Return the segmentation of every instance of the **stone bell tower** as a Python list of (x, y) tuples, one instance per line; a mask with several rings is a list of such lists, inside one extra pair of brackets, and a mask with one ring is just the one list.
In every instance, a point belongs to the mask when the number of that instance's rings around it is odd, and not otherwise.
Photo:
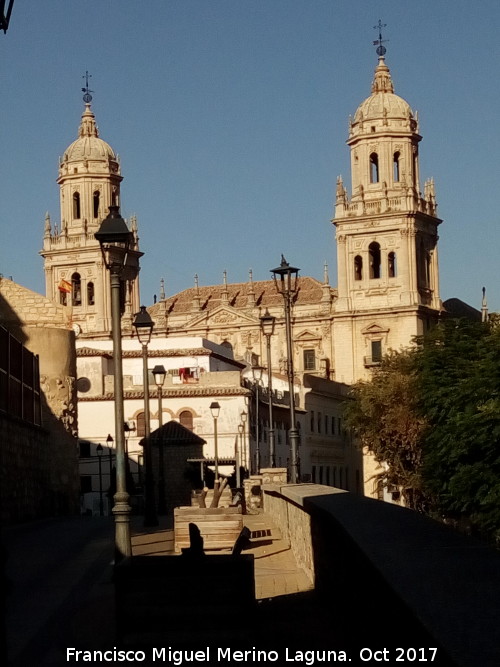
[[(109, 276), (103, 261), (99, 244), (94, 236), (111, 205), (120, 205), (120, 186), (122, 179), (119, 160), (112, 147), (100, 138), (91, 104), (92, 99), (87, 81), (84, 98), (85, 106), (78, 131), (78, 137), (66, 150), (59, 162), (59, 173), (57, 181), (60, 187), (60, 226), (52, 223), (48, 214), (46, 215), (42, 255), (44, 259), (47, 297), (71, 308), (73, 324), (76, 334), (84, 338), (108, 338), (111, 331), (111, 304)], [(123, 283), (123, 310), (122, 326), (125, 333), (130, 328), (133, 314), (139, 310), (139, 283), (137, 279)], [(138, 250), (137, 222), (134, 216), (128, 223), (134, 236), (133, 250)]]
[(390, 72), (385, 62), (385, 48), (380, 35), (377, 51), (378, 59), (370, 96), (360, 105), (350, 123), (347, 143), (351, 152), (352, 197), (349, 196), (340, 176), (337, 182), (334, 224), (336, 228), (338, 263), (338, 298), (334, 323), (335, 349), (335, 376), (338, 381), (349, 383), (369, 376), (369, 369), (380, 362), (381, 357), (391, 349), (396, 350), (410, 345), (414, 336), (424, 333), (441, 309), (438, 274), (437, 229), (442, 220), (438, 219), (433, 179), (425, 182), (423, 196), (420, 190), (419, 161), (420, 136), (417, 118), (406, 101), (395, 94)]

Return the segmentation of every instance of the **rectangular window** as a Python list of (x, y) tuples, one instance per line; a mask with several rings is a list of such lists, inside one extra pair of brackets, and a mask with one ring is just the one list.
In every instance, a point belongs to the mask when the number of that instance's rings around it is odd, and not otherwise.
[(311, 371), (316, 369), (315, 356), (315, 349), (305, 349), (303, 352), (304, 371)]
[(381, 362), (382, 358), (382, 341), (380, 340), (373, 340), (375, 341), (371, 341), (371, 352), (372, 362)]
[(315, 483), (316, 483), (316, 466), (312, 466), (312, 482)]
[(330, 484), (330, 467), (327, 467), (326, 470), (326, 485), (329, 486)]
[(320, 466), (319, 469), (319, 484), (322, 484), (323, 482), (323, 466)]

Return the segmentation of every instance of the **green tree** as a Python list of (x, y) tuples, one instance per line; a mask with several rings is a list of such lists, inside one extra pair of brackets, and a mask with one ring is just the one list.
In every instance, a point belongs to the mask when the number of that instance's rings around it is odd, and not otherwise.
[(439, 516), (467, 525), (493, 537), (500, 538), (500, 328), (492, 324), (475, 323), (465, 320), (447, 320), (432, 330), (414, 358), (415, 378), (419, 412), (426, 417), (427, 427), (423, 441), (422, 474), (424, 489), (431, 499), (432, 508)]
[(406, 506), (423, 512), (426, 507), (426, 502), (421, 474), (422, 464), (422, 438), (426, 425), (425, 418), (418, 413), (416, 391), (415, 355), (416, 350), (398, 353), (394, 352), (384, 358), (380, 366), (374, 369), (371, 380), (359, 382), (352, 387), (351, 394), (352, 401), (347, 402), (345, 416), (346, 424), (353, 429), (363, 447), (367, 449), (382, 466), (383, 470), (377, 476), (377, 481), (385, 487), (397, 487), (401, 492)]

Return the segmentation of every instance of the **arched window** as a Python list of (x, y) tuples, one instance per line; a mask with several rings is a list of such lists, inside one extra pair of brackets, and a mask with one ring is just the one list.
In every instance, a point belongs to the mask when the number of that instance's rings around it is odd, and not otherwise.
[(179, 414), (179, 420), (181, 425), (188, 429), (192, 431), (193, 429), (193, 416), (191, 412), (187, 410), (184, 411)]
[(388, 257), (388, 278), (392, 278), (396, 277), (396, 256), (395, 252), (389, 252)]
[(136, 418), (137, 432), (137, 436), (140, 437), (144, 437), (145, 435), (145, 414), (146, 413), (142, 412), (138, 414), (137, 414)]
[(79, 192), (74, 192), (73, 195), (73, 218), (76, 219), (80, 219), (81, 215), (80, 196)]
[(100, 195), (100, 191), (94, 191), (93, 196), (93, 217), (98, 219), (99, 213)]
[(370, 279), (379, 279), (380, 277), (381, 254), (380, 249), (380, 245), (376, 242), (372, 242), (369, 246), (369, 257)]
[(400, 178), (400, 154), (398, 151), (394, 153), (393, 158), (393, 181), (395, 182), (399, 182)]
[(357, 255), (354, 259), (354, 277), (356, 281), (361, 280), (362, 280), (362, 276), (363, 262), (361, 255)]
[(375, 152), (370, 155), (370, 183), (379, 183), (379, 167), (378, 156)]
[(72, 305), (77, 306), (81, 305), (81, 278), (79, 273), (75, 272), (72, 276)]
[(87, 285), (87, 305), (94, 305), (94, 298), (95, 300), (94, 293), (94, 283), (90, 281)]

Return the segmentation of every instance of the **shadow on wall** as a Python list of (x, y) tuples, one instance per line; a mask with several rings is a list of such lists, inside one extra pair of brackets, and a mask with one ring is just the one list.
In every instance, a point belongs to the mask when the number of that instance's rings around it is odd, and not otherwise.
[[(456, 533), (453, 529), (407, 509), (379, 501), (343, 493), (304, 498), (304, 508), (311, 518), (311, 533), (316, 589), (321, 604), (335, 609), (337, 626), (347, 638), (356, 626), (357, 640), (364, 647), (390, 647), (392, 660), (400, 656), (404, 665), (415, 661), (431, 661), (430, 646), (439, 648), (432, 664), (461, 667), (496, 667), (500, 662), (500, 642), (497, 631), (500, 624), (500, 555), (489, 547)], [(396, 653), (398, 646), (403, 652)]]
[[(2, 409), (0, 409), (0, 501), (2, 522), (6, 524), (65, 514), (78, 513), (78, 493), (79, 481), (77, 461), (76, 416), (76, 394), (74, 384), (76, 365), (73, 332), (60, 328), (26, 326), (5, 298), (0, 293), (0, 325), (6, 329), (15, 340), (4, 333), (1, 354)], [(39, 416), (35, 405), (32, 419), (23, 407), (23, 401), (37, 400), (39, 387)], [(33, 371), (33, 357), (27, 351), (39, 356), (39, 384), (35, 367)]]

